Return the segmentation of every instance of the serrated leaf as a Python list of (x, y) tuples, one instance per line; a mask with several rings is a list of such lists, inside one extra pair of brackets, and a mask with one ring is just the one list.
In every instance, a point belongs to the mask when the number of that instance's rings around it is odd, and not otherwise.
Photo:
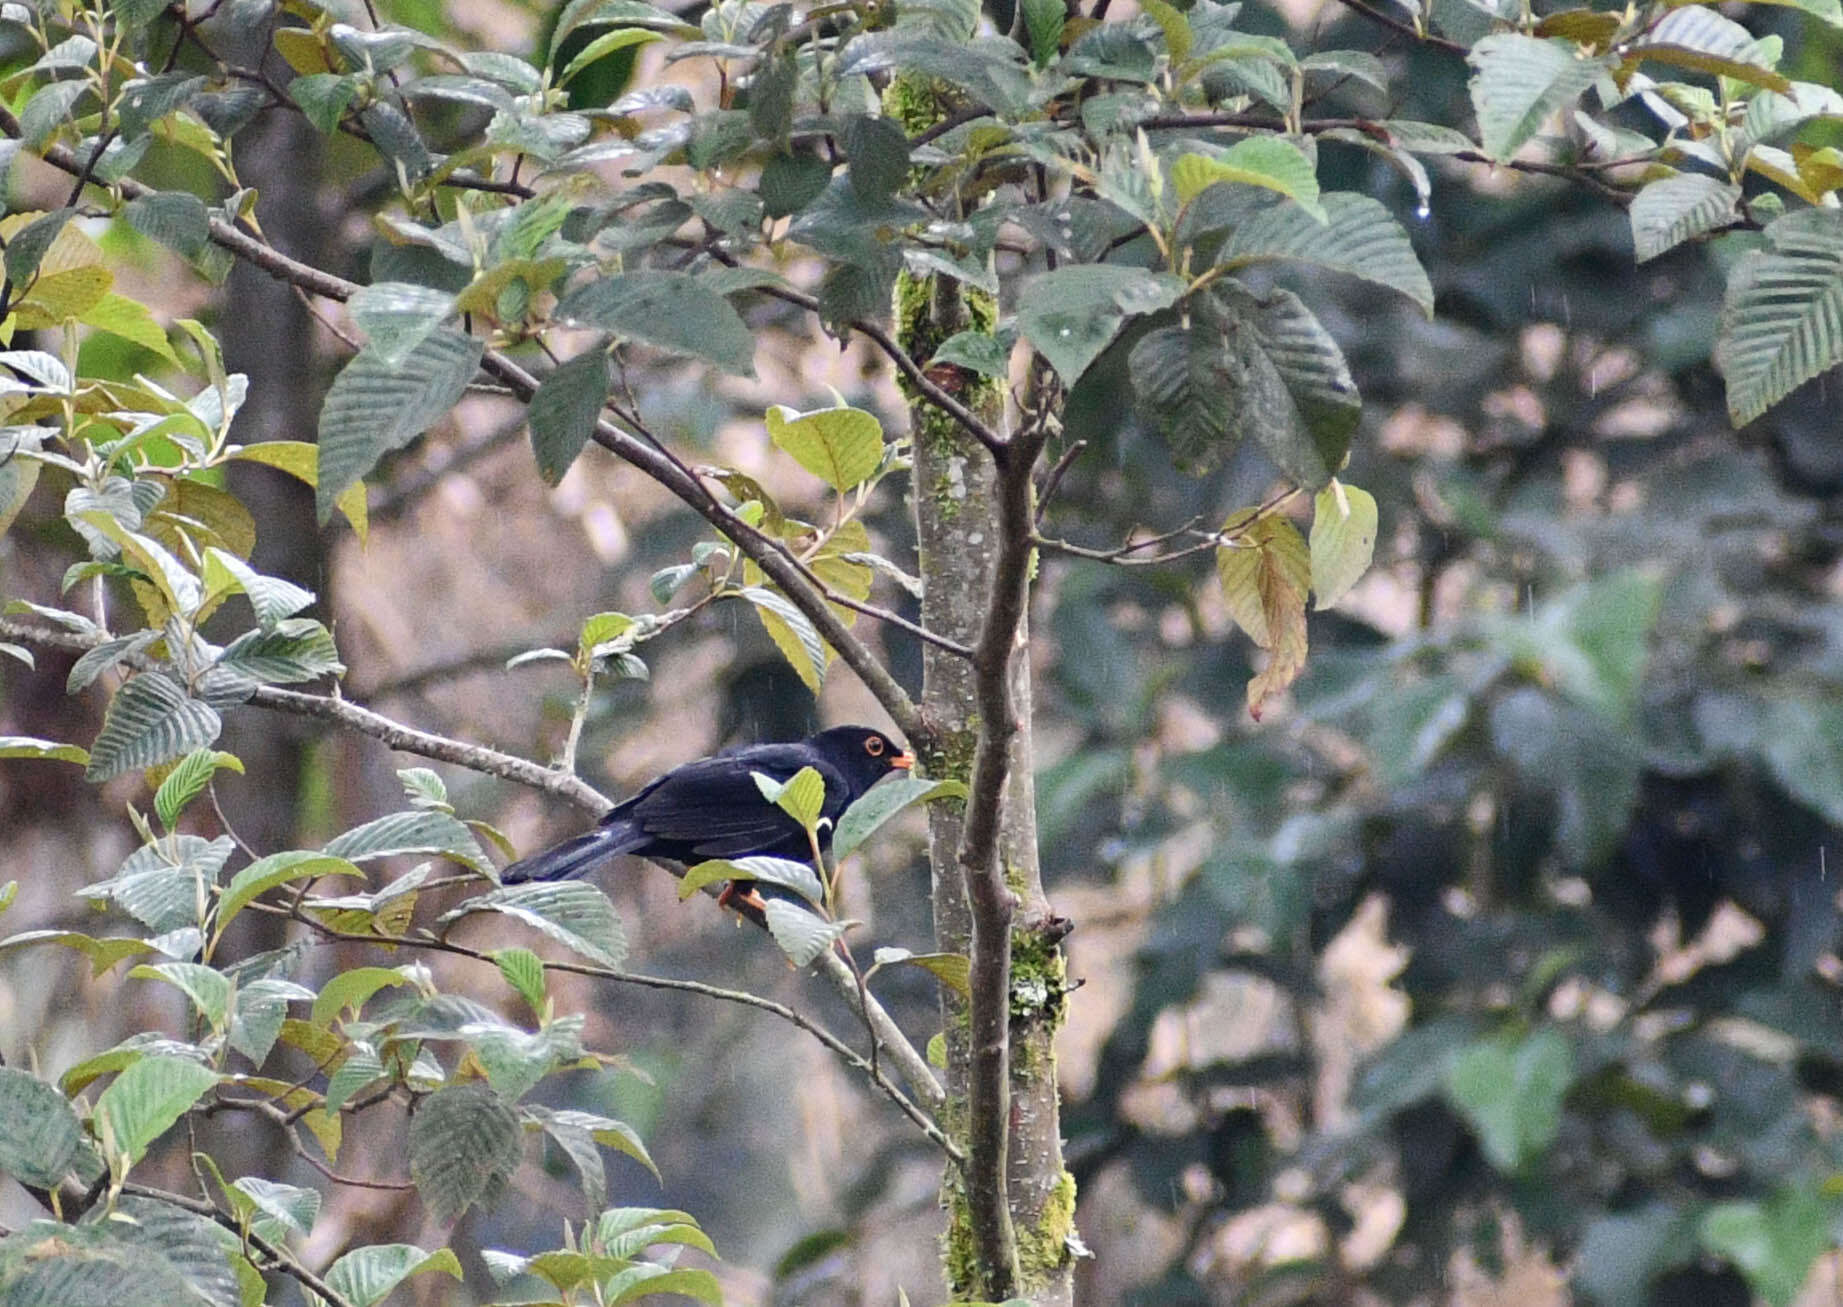
[(384, 454), (407, 445), (445, 415), (460, 400), (484, 353), (484, 342), (447, 327), (437, 327), (394, 366), (370, 350), (361, 351), (342, 370), (330, 388), (320, 414), (316, 498), (318, 519), (324, 523), (345, 490), (362, 478)]
[(476, 870), (483, 869), (489, 861), (466, 825), (449, 813), (431, 809), (420, 809), (386, 815), (345, 832), (325, 845), (326, 854), (360, 863), (382, 857), (409, 854), (434, 854), (450, 858)]
[(860, 847), (868, 837), (889, 820), (916, 803), (966, 797), (966, 788), (960, 781), (939, 781), (915, 776), (901, 776), (883, 782), (865, 793), (841, 815), (831, 844), (835, 856), (842, 859)]
[(1644, 59), (1747, 82), (1780, 94), (1792, 89), (1789, 80), (1772, 69), (1759, 41), (1744, 27), (1707, 6), (1686, 4), (1671, 9), (1631, 46), (1625, 63), (1629, 69)]
[(1333, 192), (1322, 196), (1323, 225), (1301, 222), (1282, 205), (1252, 212), (1234, 226), (1218, 252), (1218, 264), (1232, 269), (1273, 260), (1304, 262), (1372, 282), (1411, 298), (1431, 319), (1434, 305), (1432, 286), (1405, 231), (1382, 204), (1370, 197), (1348, 192)]
[(1064, 0), (1022, 0), (1022, 10), (1032, 58), (1039, 68), (1046, 67), (1058, 54), (1067, 17)]
[(245, 771), (242, 762), (234, 754), (208, 749), (194, 750), (181, 760), (161, 783), (155, 795), (155, 811), (168, 830), (174, 827), (184, 809), (204, 791), (219, 768), (226, 768), (241, 774)]
[(1636, 193), (1629, 208), (1637, 261), (1645, 262), (1682, 243), (1725, 225), (1736, 217), (1741, 188), (1727, 181), (1700, 174), (1682, 174), (1649, 182)]
[(491, 1204), (521, 1161), (520, 1132), (516, 1114), (487, 1084), (475, 1082), (444, 1087), (420, 1102), (410, 1121), (408, 1144), (410, 1173), (434, 1221), (450, 1224), (476, 1203)]
[(120, 1073), (97, 1100), (94, 1117), (105, 1148), (112, 1155), (125, 1155), (131, 1163), (140, 1161), (150, 1146), (219, 1081), (215, 1072), (189, 1059), (167, 1056), (147, 1056), (135, 1062)]
[(128, 974), (130, 979), (156, 979), (171, 984), (185, 994), (199, 1014), (214, 1030), (222, 1029), (228, 1017), (233, 986), (229, 977), (210, 967), (186, 961), (136, 965)]
[(1172, 306), (1185, 291), (1184, 282), (1167, 274), (1110, 265), (1090, 265), (1058, 269), (1032, 279), (1021, 291), (1017, 323), (1021, 333), (1053, 367), (1068, 387), (1073, 385), (1113, 339), (1127, 315), (1149, 313)]
[(385, 1244), (357, 1248), (341, 1255), (326, 1272), (327, 1284), (353, 1307), (371, 1307), (385, 1298), (403, 1281), (418, 1275), (434, 1272), (447, 1273), (458, 1281), (464, 1280), (462, 1268), (454, 1253), (445, 1247), (429, 1253), (412, 1244)]
[(314, 619), (287, 619), (276, 622), (271, 628), (247, 632), (224, 647), (215, 666), (263, 684), (297, 683), (342, 674), (346, 668), (340, 660), (330, 632)]
[(328, 853), (296, 850), (269, 855), (241, 869), (225, 888), (217, 909), (215, 935), (220, 938), (228, 925), (248, 904), (267, 891), (298, 880), (335, 876), (364, 879), (364, 872), (346, 858)]
[(1209, 186), (1223, 182), (1255, 186), (1284, 195), (1322, 224), (1326, 219), (1313, 162), (1298, 147), (1279, 137), (1256, 135), (1244, 139), (1220, 153), (1208, 155), (1192, 153), (1181, 156), (1171, 165), (1170, 178), (1180, 204), (1187, 204)]
[(38, 930), (19, 933), (0, 940), (0, 950), (39, 943), (54, 943), (83, 953), (90, 960), (92, 977), (99, 977), (127, 958), (158, 952), (154, 945), (145, 939), (130, 937), (93, 937), (74, 931), (52, 930)]
[[(233, 459), (259, 462), (280, 469), (317, 489), (319, 446), (305, 442), (291, 441), (268, 441), (253, 445), (235, 448), (226, 456)], [(347, 517), (362, 545), (367, 537), (366, 499), (362, 482), (355, 482), (335, 497), (335, 506)]]
[(709, 884), (721, 881), (759, 881), (790, 889), (799, 894), (808, 902), (817, 905), (824, 903), (825, 890), (813, 868), (808, 864), (788, 859), (762, 855), (743, 858), (709, 860), (690, 867), (680, 884), (679, 895), (681, 902)]
[(385, 368), (397, 368), (434, 331), (456, 313), (456, 297), (448, 292), (410, 283), (384, 282), (359, 288), (347, 304), (354, 321), (367, 338), (366, 348)]
[(531, 401), (527, 415), (533, 449), (541, 477), (549, 485), (556, 487), (593, 435), (609, 390), (608, 358), (601, 348), (592, 348), (568, 360), (543, 377)]
[(291, 1235), (308, 1236), (319, 1213), (322, 1196), (314, 1189), (281, 1183), (257, 1176), (244, 1176), (231, 1183), (227, 1194), (241, 1215), (250, 1216), (261, 1213), (250, 1225), (256, 1234), (271, 1241), (283, 1242)]
[(809, 911), (783, 899), (771, 898), (766, 901), (766, 917), (769, 929), (776, 942), (796, 967), (808, 966), (833, 946), (846, 932), (852, 923), (827, 921)]
[(1737, 427), (1755, 419), (1797, 387), (1843, 362), (1843, 212), (1821, 208), (1793, 212), (1766, 226), (1766, 248), (1747, 253), (1730, 272), (1714, 360), (1727, 385), (1729, 411)]
[(1578, 57), (1578, 49), (1572, 42), (1542, 39), (1511, 32), (1500, 32), (1485, 36), (1474, 45), (1467, 58), (1474, 71), (1469, 84), (1485, 153), (1502, 162), (1511, 158), (1556, 111), (1571, 105), (1609, 70), (1606, 60)]
[(829, 659), (829, 651), (809, 619), (782, 594), (759, 587), (747, 587), (735, 593), (752, 604), (766, 631), (804, 683), (816, 694), (821, 689)]
[(1313, 521), (1309, 543), (1312, 586), (1320, 611), (1333, 605), (1366, 573), (1372, 560), (1379, 518), (1375, 497), (1355, 486), (1334, 481), (1315, 496)]
[(855, 408), (835, 407), (802, 414), (780, 405), (767, 409), (766, 426), (773, 443), (796, 460), (801, 466), (840, 492), (855, 488), (873, 475), (882, 461), (884, 450), (883, 428), (873, 414)]
[(565, 295), (555, 311), (556, 319), (608, 331), (623, 339), (637, 341), (669, 351), (705, 359), (732, 375), (753, 376), (754, 336), (728, 301), (693, 274), (647, 271), (600, 278), (585, 283)]
[(0, 1067), (0, 1172), (40, 1189), (55, 1189), (77, 1161), (84, 1143), (83, 1129), (68, 1099), (53, 1087), (16, 1068)]
[(209, 705), (188, 696), (182, 686), (164, 673), (140, 673), (130, 678), (117, 691), (106, 712), (100, 733), (91, 748), (85, 778), (93, 782), (108, 780), (125, 772), (170, 760), (214, 742), (222, 729), (221, 717)]
[(605, 893), (594, 885), (581, 881), (527, 883), (504, 887), (464, 902), (440, 918), (442, 925), (472, 913), (490, 911), (511, 916), (526, 923), (600, 965), (618, 969), (626, 958), (627, 944), (619, 917)]
[(246, 594), (259, 624), (264, 630), (272, 630), (282, 621), (316, 601), (315, 593), (281, 578), (263, 575), (233, 553), (212, 546), (206, 550), (202, 579), (209, 595), (234, 589)]
[(532, 950), (514, 947), (495, 951), (491, 956), (502, 975), (526, 1001), (536, 1015), (543, 1017), (547, 994), (547, 983), (542, 960)]

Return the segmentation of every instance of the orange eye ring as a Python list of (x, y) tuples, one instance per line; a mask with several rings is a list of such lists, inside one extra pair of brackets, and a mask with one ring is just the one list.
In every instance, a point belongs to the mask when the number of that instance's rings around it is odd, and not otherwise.
[(864, 746), (868, 754), (874, 757), (880, 757), (884, 753), (885, 745), (881, 737), (873, 736), (866, 739)]

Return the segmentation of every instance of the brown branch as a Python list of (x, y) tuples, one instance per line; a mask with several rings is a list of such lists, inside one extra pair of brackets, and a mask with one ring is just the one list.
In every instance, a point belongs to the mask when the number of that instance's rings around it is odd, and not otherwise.
[(1012, 744), (1020, 726), (1013, 684), (1013, 662), (1027, 609), (1032, 543), (1034, 466), (1045, 439), (1041, 426), (1032, 424), (996, 453), (998, 537), (989, 601), (973, 661), (981, 725), (970, 778), (959, 859), (972, 921), (967, 1190), (970, 1222), (988, 1280), (983, 1289), (993, 1299), (1009, 1298), (1020, 1285), (1016, 1234), (1009, 1207), (1008, 1162), (1010, 1103), (1010, 933), (1016, 902), (1000, 864), (999, 841)]
[(334, 1290), (327, 1282), (294, 1259), (286, 1250), (258, 1234), (208, 1200), (192, 1199), (182, 1195), (134, 1183), (122, 1185), (122, 1192), (138, 1197), (168, 1204), (207, 1218), (245, 1240), (281, 1271), (335, 1307), (356, 1307), (355, 1303)]
[(1339, 0), (1348, 8), (1360, 15), (1416, 42), (1462, 56), (1469, 54), (1469, 46), (1418, 29), (1412, 24), (1371, 7), (1362, 0)]

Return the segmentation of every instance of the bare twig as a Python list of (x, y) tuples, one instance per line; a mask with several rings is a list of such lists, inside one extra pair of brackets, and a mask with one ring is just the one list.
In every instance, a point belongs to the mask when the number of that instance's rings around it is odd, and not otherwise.
[(197, 1199), (135, 1183), (124, 1183), (122, 1192), (138, 1197), (168, 1204), (207, 1218), (244, 1239), (274, 1265), (276, 1269), (296, 1280), (333, 1307), (358, 1307), (353, 1301), (338, 1292), (322, 1278), (297, 1261), (286, 1249), (269, 1241), (252, 1230), (246, 1230), (243, 1224), (208, 1200)]

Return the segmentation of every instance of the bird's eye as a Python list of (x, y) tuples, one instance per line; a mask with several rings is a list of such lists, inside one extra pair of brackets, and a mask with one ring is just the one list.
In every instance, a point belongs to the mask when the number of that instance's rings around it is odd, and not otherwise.
[(885, 747), (884, 742), (880, 737), (873, 736), (867, 739), (864, 746), (868, 754), (874, 757), (882, 755)]

